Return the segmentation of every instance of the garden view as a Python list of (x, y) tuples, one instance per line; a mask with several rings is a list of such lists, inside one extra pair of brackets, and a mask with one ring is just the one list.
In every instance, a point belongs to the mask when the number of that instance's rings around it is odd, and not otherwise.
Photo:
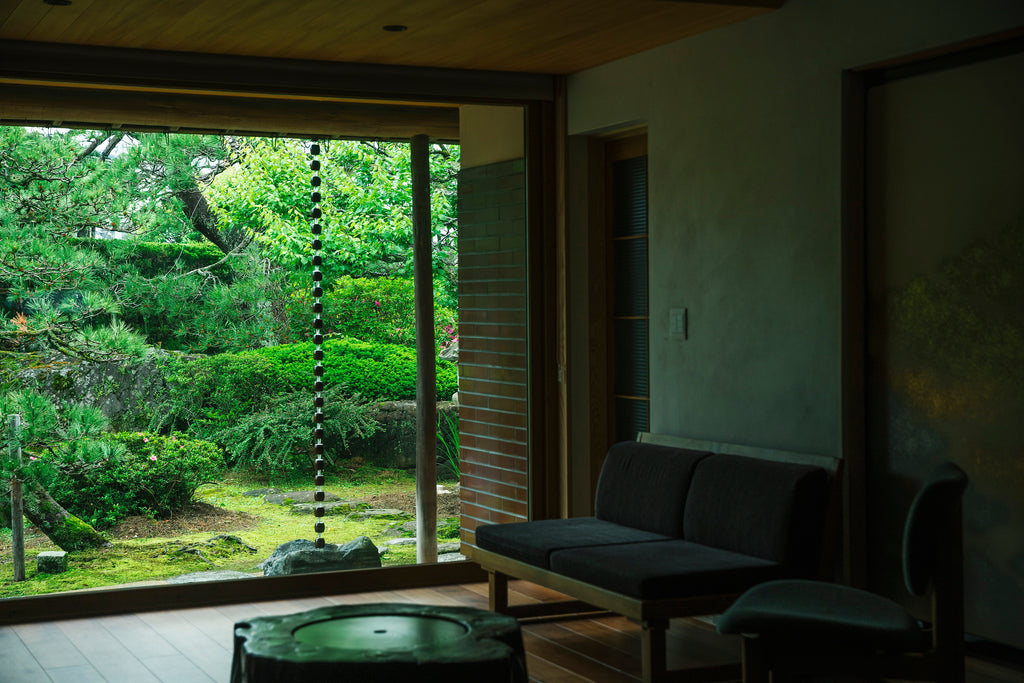
[[(0, 453), (0, 598), (166, 579), (210, 569), (259, 574), (258, 566), (281, 542), (313, 536), (313, 512), (296, 495), (312, 489), (313, 332), (309, 142), (293, 139), (0, 127), (0, 410), (7, 439)], [(365, 445), (390, 426), (381, 423), (384, 402), (413, 400), (416, 386), (409, 145), (396, 142), (321, 140), (323, 294), (327, 491), (334, 500), (324, 536), (339, 545), (365, 534), (381, 549), (383, 564), (415, 562), (412, 519), (414, 474), (392, 459), (377, 462)], [(433, 144), (430, 160), (438, 401), (449, 400), (457, 390), (457, 260), (456, 187), (459, 147)], [(13, 478), (22, 482), (25, 515), (26, 581), (13, 581), (10, 489)], [(455, 492), (458, 479), (458, 417), (442, 410), (439, 472)], [(439, 541), (458, 539), (458, 494), (439, 496)], [(47, 550), (67, 550), (67, 572), (37, 573), (34, 557)], [(12, 414), (21, 416), (19, 429), (9, 429)]]

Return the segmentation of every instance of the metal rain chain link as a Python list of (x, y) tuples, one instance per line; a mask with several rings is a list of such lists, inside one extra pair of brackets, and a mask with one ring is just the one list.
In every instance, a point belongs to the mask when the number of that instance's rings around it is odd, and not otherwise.
[(322, 197), (319, 188), (321, 181), (319, 173), (321, 166), (318, 156), (320, 152), (320, 146), (316, 141), (310, 145), (311, 193), (312, 211), (311, 209), (312, 255), (313, 306), (314, 318), (313, 324), (314, 358), (314, 444), (315, 460), (314, 464), (316, 489), (314, 498), (317, 503), (314, 513), (317, 520), (314, 527), (316, 533), (315, 548), (325, 548), (324, 534), (325, 526), (323, 519), (325, 514), (323, 503), (325, 497), (323, 486), (325, 482), (324, 467), (324, 385), (323, 346), (324, 338), (322, 313), (323, 273), (320, 269), (323, 259), (321, 254), (322, 244), (321, 235), (322, 231), (320, 202)]

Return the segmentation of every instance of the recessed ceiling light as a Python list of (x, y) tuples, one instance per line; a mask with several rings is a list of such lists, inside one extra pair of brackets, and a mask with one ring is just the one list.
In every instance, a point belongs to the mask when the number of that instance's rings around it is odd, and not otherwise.
[(44, 4), (47, 4), (53, 6), (67, 6), (72, 4), (72, 0), (43, 0)]
[(409, 28), (404, 25), (394, 24), (392, 25), (386, 25), (382, 27), (384, 31), (393, 32), (400, 32), (404, 31)]

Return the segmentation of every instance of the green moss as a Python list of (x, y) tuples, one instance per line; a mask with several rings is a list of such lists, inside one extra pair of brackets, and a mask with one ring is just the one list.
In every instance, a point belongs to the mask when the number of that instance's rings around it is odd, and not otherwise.
[(71, 374), (67, 374), (55, 373), (51, 381), (51, 387), (56, 392), (64, 392), (69, 390), (75, 385), (75, 381)]
[[(198, 489), (197, 498), (218, 508), (245, 513), (251, 521), (237, 523), (230, 529), (126, 540), (113, 540), (112, 546), (69, 551), (67, 571), (61, 574), (35, 574), (34, 563), (28, 563), (25, 582), (12, 582), (12, 564), (0, 562), (0, 598), (42, 594), (160, 580), (187, 573), (219, 569), (261, 574), (258, 565), (281, 543), (299, 538), (313, 539), (314, 517), (292, 515), (289, 507), (265, 503), (261, 497), (245, 496), (247, 490), (264, 487), (268, 482), (240, 477), (235, 477)], [(327, 490), (349, 501), (366, 500), (375, 494), (411, 490), (414, 479), (410, 474), (379, 469), (377, 478), (370, 477), (370, 468), (364, 467), (344, 475), (344, 471), (329, 473)], [(379, 546), (394, 535), (386, 533), (395, 521), (376, 519), (356, 521), (342, 516), (328, 517), (325, 538), (330, 543), (343, 544), (365, 534)], [(384, 566), (416, 563), (415, 545), (389, 547), (382, 557)], [(49, 539), (29, 529), (26, 534), (27, 553), (58, 549)], [(310, 489), (310, 482), (304, 478), (269, 482), (274, 487), (283, 490)], [(222, 540), (210, 544), (211, 539), (219, 534), (237, 535), (241, 542)], [(68, 528), (82, 529), (89, 526), (80, 520), (70, 519), (65, 523)], [(168, 552), (191, 546), (201, 547), (203, 557), (189, 552)], [(255, 553), (246, 550), (245, 546), (256, 547)]]

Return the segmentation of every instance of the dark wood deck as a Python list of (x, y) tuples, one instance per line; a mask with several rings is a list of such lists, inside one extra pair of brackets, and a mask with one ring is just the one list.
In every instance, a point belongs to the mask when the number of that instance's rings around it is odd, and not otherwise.
[[(223, 683), (229, 679), (233, 623), (248, 617), (302, 611), (326, 605), (377, 602), (406, 602), (487, 607), (487, 584), (457, 585), (152, 612), (114, 616), (0, 626), (0, 681), (7, 683), (158, 683)], [(610, 616), (596, 619), (553, 621), (523, 625), (531, 681), (542, 683), (566, 683), (639, 681), (639, 627), (623, 618)], [(669, 633), (670, 666), (717, 664), (738, 660), (739, 642), (692, 622), (678, 620)], [(528, 583), (511, 582), (512, 603), (554, 600), (562, 596)], [(974, 683), (991, 683), (1020, 680), (983, 663), (971, 662), (968, 680)]]

